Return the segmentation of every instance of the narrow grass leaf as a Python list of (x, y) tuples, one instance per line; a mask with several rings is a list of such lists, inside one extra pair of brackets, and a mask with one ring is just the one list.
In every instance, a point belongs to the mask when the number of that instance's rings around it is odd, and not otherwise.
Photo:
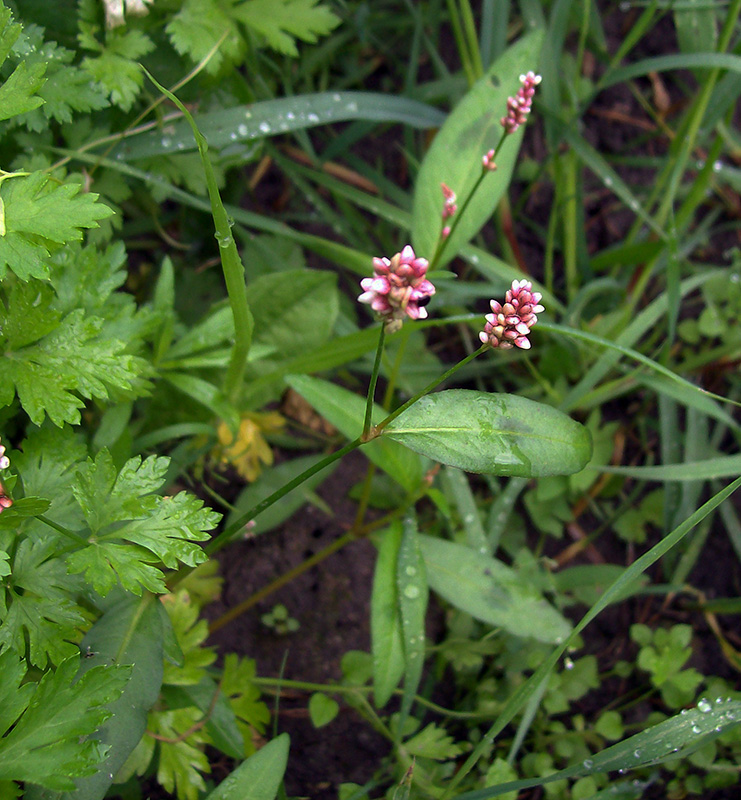
[(545, 680), (574, 639), (617, 597), (621, 596), (642, 573), (680, 542), (693, 528), (737, 490), (741, 485), (740, 477), (718, 492), (700, 508), (647, 552), (634, 561), (592, 606), (566, 639), (556, 647), (548, 657), (543, 661), (534, 674), (511, 695), (497, 719), (456, 774), (448, 787), (445, 797), (450, 797), (458, 784), (468, 773), (490, 747), (495, 738), (528, 702), (539, 689), (541, 683)]
[(643, 480), (662, 481), (687, 481), (710, 480), (735, 476), (741, 474), (741, 454), (732, 455), (685, 463), (638, 467), (602, 466), (600, 470)]
[(735, 73), (741, 73), (741, 57), (732, 54), (712, 52), (674, 54), (645, 59), (607, 73), (597, 87), (600, 90), (619, 83), (623, 83), (650, 73), (686, 69), (695, 69), (706, 70), (715, 68)]
[(729, 731), (741, 723), (741, 702), (728, 699), (713, 703), (705, 699), (700, 700), (697, 707), (672, 717), (596, 754), (588, 759), (544, 777), (510, 782), (494, 787), (465, 793), (457, 796), (456, 800), (486, 800), (509, 791), (515, 791), (534, 786), (540, 786), (555, 781), (596, 773), (623, 771), (660, 764), (668, 760), (681, 758), (684, 751), (689, 754), (719, 735)]
[[(444, 113), (431, 106), (409, 98), (369, 92), (340, 91), (315, 93), (262, 101), (257, 103), (209, 112), (198, 116), (198, 128), (213, 148), (220, 149), (240, 143), (347, 120), (365, 120), (406, 124), (421, 129), (439, 127), (445, 119)], [(139, 133), (129, 137), (114, 149), (113, 157), (128, 161), (168, 154), (188, 152), (196, 147), (185, 119), (167, 123), (158, 130)]]

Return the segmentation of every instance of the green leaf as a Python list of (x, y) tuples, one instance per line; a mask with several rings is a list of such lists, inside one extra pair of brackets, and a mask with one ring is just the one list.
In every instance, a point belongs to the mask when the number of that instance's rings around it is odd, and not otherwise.
[(404, 750), (411, 755), (441, 761), (449, 760), (460, 755), (464, 748), (462, 745), (455, 743), (453, 738), (443, 728), (431, 723), (413, 737), (404, 742)]
[(214, 50), (204, 69), (212, 75), (218, 72), (226, 60), (236, 62), (244, 53), (246, 45), (234, 18), (230, 13), (233, 0), (225, 5), (215, 0), (185, 0), (180, 9), (169, 21), (165, 29), (175, 49), (182, 55), (188, 54), (196, 64), (202, 61)]
[(258, 751), (242, 764), (219, 786), (206, 796), (205, 800), (275, 800), (286, 769), (290, 739), (287, 734), (281, 734)]
[[(413, 209), (412, 238), (416, 252), (429, 258), (434, 253), (443, 224), (441, 216), (443, 198), (440, 187), (444, 181), (457, 195), (460, 202), (464, 202), (482, 172), (481, 160), (483, 155), (499, 143), (503, 130), (499, 120), (506, 114), (507, 96), (516, 94), (518, 75), (536, 67), (543, 39), (543, 31), (533, 31), (506, 50), (493, 64), (489, 71), (469, 91), (448, 117), (425, 156), (416, 182)], [(484, 179), (450, 237), (440, 266), (451, 258), (475, 235), (490, 216), (509, 184), (525, 128), (521, 129), (508, 137), (497, 159), (498, 170)]]
[[(41, 63), (33, 64), (29, 70), (25, 62), (20, 62), (0, 87), (0, 120), (6, 120), (39, 107), (44, 101), (38, 94), (39, 89), (43, 86), (45, 65)], [(11, 11), (3, 6), (0, 10), (0, 65), (4, 62), (21, 34), (21, 26), (13, 21)]]
[[(294, 375), (286, 377), (286, 383), (303, 397), (324, 417), (350, 440), (354, 439), (362, 433), (365, 410), (365, 399), (347, 390), (320, 379), (306, 376)], [(372, 462), (410, 492), (416, 489), (422, 479), (422, 461), (408, 450), (393, 442), (380, 438), (363, 446), (362, 451)], [(377, 424), (386, 413), (379, 407), (375, 407), (373, 421)]]
[(131, 674), (131, 668), (104, 665), (88, 670), (76, 678), (80, 660), (77, 656), (64, 661), (55, 671), (44, 674), (38, 684), (30, 683), (20, 685), (25, 673), (24, 664), (11, 652), (0, 654), (0, 728), (4, 735), (0, 742), (0, 780), (19, 780), (57, 790), (75, 789), (74, 779), (95, 773), (107, 749), (94, 738), (89, 738), (112, 713), (105, 706), (120, 696)]
[(84, 48), (97, 51), (99, 55), (84, 58), (82, 65), (103, 87), (110, 97), (111, 102), (126, 112), (130, 109), (143, 84), (143, 77), (138, 61), (145, 55), (154, 49), (155, 45), (149, 37), (141, 31), (123, 26), (107, 32), (104, 47), (95, 38), (95, 28), (82, 23), (79, 39)]
[(405, 722), (411, 710), (415, 694), (421, 681), (425, 656), (425, 619), (429, 594), (425, 563), (420, 547), (421, 536), (418, 532), (416, 517), (410, 516), (404, 520), (402, 538), (399, 546), (396, 573), (398, 605), (401, 622), (401, 634), (404, 657), (404, 688), (397, 726), (397, 740), (400, 741), (404, 731)]
[(317, 692), (311, 695), (308, 708), (311, 721), (315, 728), (320, 728), (330, 723), (337, 715), (339, 711), (339, 705), (336, 701), (325, 694)]
[[(446, 117), (437, 109), (409, 98), (368, 92), (341, 91), (335, 92), (312, 93), (257, 102), (248, 106), (240, 106), (199, 114), (197, 119), (199, 129), (208, 141), (210, 148), (219, 149), (241, 142), (254, 140), (336, 122), (359, 120), (402, 123), (417, 128), (432, 128), (440, 125)], [(129, 137), (112, 151), (115, 157), (128, 161), (167, 154), (188, 152), (197, 148), (192, 135), (185, 121), (177, 121), (167, 127), (167, 133), (147, 131)]]
[(13, 650), (19, 655), (25, 655), (27, 646), (31, 663), (43, 669), (49, 661), (58, 664), (78, 651), (73, 642), (79, 638), (79, 629), (86, 619), (82, 610), (73, 599), (80, 582), (69, 577), (64, 560), (55, 557), (56, 539), (36, 540), (25, 538), (18, 542), (11, 559), (11, 573), (0, 588), (0, 650)]
[[(247, 299), (254, 316), (255, 343), (260, 343), (275, 349), (274, 360), (283, 360), (294, 356), (296, 352), (310, 352), (327, 340), (332, 332), (339, 309), (339, 297), (336, 284), (338, 279), (334, 273), (311, 270), (293, 270), (264, 276), (250, 283), (247, 288)], [(265, 368), (260, 363), (260, 371)]]
[(457, 608), (484, 622), (500, 627), (517, 636), (530, 637), (542, 642), (553, 643), (563, 640), (571, 630), (571, 624), (545, 600), (533, 583), (500, 561), (463, 545), (420, 534), (419, 539), (430, 587)]
[(492, 787), (455, 795), (455, 800), (484, 800), (509, 792), (587, 774), (625, 771), (662, 763), (668, 760), (678, 760), (696, 750), (699, 746), (736, 727), (741, 723), (741, 702), (728, 699), (724, 701), (712, 703), (704, 699), (698, 702), (697, 708), (687, 710), (600, 752), (588, 759), (543, 777), (509, 782)]
[(129, 459), (118, 474), (108, 450), (102, 449), (93, 461), (89, 460), (79, 471), (73, 487), (73, 492), (84, 514), (92, 533), (88, 545), (72, 553), (67, 560), (70, 573), (83, 572), (96, 590), (104, 596), (118, 583), (135, 594), (141, 594), (143, 588), (156, 592), (166, 592), (162, 570), (151, 565), (161, 563), (172, 570), (181, 563), (193, 566), (207, 559), (206, 554), (197, 543), (209, 538), (207, 531), (215, 527), (220, 515), (203, 507), (202, 501), (184, 491), (170, 498), (149, 493), (161, 487), (170, 459), (152, 456), (142, 461), (140, 457)]
[(23, 281), (33, 277), (44, 279), (49, 278), (49, 268), (46, 260), (52, 251), (60, 245), (82, 239), (82, 229), (98, 227), (98, 221), (111, 216), (114, 212), (98, 200), (98, 194), (81, 192), (82, 186), (77, 183), (60, 183), (42, 172), (34, 172), (27, 175), (20, 174), (3, 180), (0, 189), (2, 208), (3, 234), (0, 238), (0, 278), (4, 277), (9, 266)]
[(573, 474), (581, 470), (590, 459), (592, 450), (591, 436), (586, 428), (556, 409), (521, 397), (505, 394), (492, 394), (469, 390), (445, 390), (422, 398), (389, 424), (383, 431), (383, 435), (433, 459), (472, 472), (527, 477)]
[(324, 4), (317, 5), (318, 0), (248, 0), (234, 7), (235, 15), (241, 22), (264, 36), (268, 46), (277, 51), (298, 58), (298, 52), (295, 42), (297, 38), (310, 43), (315, 43), (319, 36), (326, 35), (339, 25), (341, 20)]
[(145, 734), (148, 712), (158, 698), (162, 679), (163, 656), (162, 641), (162, 617), (165, 613), (156, 599), (149, 595), (141, 599), (128, 597), (112, 602), (81, 642), (80, 649), (85, 655), (81, 668), (81, 674), (100, 669), (100, 665), (130, 665), (130, 678), (122, 695), (108, 706), (109, 718), (98, 731), (97, 737), (107, 749), (107, 754), (95, 773), (75, 783), (69, 792), (62, 794), (34, 791), (26, 793), (26, 800), (102, 800), (111, 785), (116, 774)]
[(643, 480), (662, 481), (689, 481), (706, 480), (737, 476), (741, 471), (741, 454), (734, 454), (700, 461), (653, 466), (637, 467), (617, 467), (605, 466), (599, 467), (602, 471), (625, 475)]
[(402, 528), (400, 523), (396, 522), (379, 534), (380, 541), (374, 575), (370, 609), (371, 647), (373, 658), (373, 679), (374, 701), (377, 708), (383, 708), (390, 699), (404, 672), (404, 651), (403, 647), (396, 575), (399, 549), (402, 536)]

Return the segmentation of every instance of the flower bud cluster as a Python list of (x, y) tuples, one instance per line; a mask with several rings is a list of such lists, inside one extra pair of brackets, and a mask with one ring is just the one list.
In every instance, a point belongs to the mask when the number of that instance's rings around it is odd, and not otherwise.
[(484, 170), (493, 172), (498, 168), (494, 160), (496, 150), (490, 149), (482, 158), (482, 165)]
[(478, 335), (483, 344), (510, 350), (514, 346), (523, 349), (530, 349), (531, 344), (528, 338), (531, 329), (537, 322), (537, 314), (542, 312), (545, 308), (540, 304), (541, 294), (533, 291), (530, 280), (515, 281), (506, 293), (504, 305), (492, 299), (490, 303), (492, 313), (487, 315), (485, 329)]
[(527, 121), (527, 117), (530, 112), (536, 87), (541, 81), (542, 77), (530, 71), (525, 75), (521, 75), (520, 80), (522, 84), (515, 97), (509, 97), (507, 101), (507, 114), (500, 121), (507, 134), (513, 133), (523, 124)]
[(417, 258), (412, 247), (408, 245), (390, 259), (384, 258), (373, 258), (374, 276), (360, 281), (363, 292), (358, 298), (359, 302), (369, 304), (381, 317), (388, 333), (395, 332), (401, 328), (405, 316), (414, 319), (423, 319), (427, 317), (426, 305), (435, 293), (435, 287), (426, 277), (429, 262), (423, 258)]
[[(0, 513), (7, 508), (9, 508), (13, 503), (12, 499), (7, 496), (1, 482), (0, 484)], [(10, 468), (10, 459), (5, 455), (6, 449), (4, 445), (0, 444), (0, 470), (4, 470)]]

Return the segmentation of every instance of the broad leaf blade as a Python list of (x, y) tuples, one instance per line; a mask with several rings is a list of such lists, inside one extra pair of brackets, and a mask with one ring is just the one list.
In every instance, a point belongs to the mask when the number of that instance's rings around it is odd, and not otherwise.
[(419, 540), (426, 567), (430, 587), (457, 608), (484, 622), (503, 628), (513, 634), (549, 643), (561, 642), (571, 631), (571, 624), (545, 601), (536, 588), (501, 561), (477, 552), (466, 546), (420, 534)]
[[(425, 157), (416, 184), (413, 209), (412, 237), (416, 251), (423, 256), (432, 257), (442, 228), (442, 197), (440, 185), (444, 181), (463, 203), (481, 174), (481, 157), (499, 142), (503, 130), (500, 121), (506, 111), (507, 98), (518, 90), (518, 75), (536, 67), (543, 38), (543, 31), (533, 31), (511, 47), (493, 64), (488, 73), (475, 84), (446, 120)], [(497, 158), (498, 172), (485, 178), (450, 237), (443, 261), (451, 259), (466, 242), (470, 240), (490, 216), (508, 186), (516, 161), (523, 133), (522, 129), (509, 136)]]
[(578, 472), (588, 463), (592, 451), (591, 436), (586, 428), (556, 409), (518, 396), (465, 390), (447, 390), (422, 398), (389, 424), (382, 434), (440, 462), (472, 472), (525, 477), (572, 474)]

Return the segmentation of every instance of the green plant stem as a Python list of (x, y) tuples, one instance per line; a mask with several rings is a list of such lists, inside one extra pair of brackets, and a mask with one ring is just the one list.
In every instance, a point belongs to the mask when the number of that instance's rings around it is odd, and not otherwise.
[(213, 633), (220, 629), (268, 596), (342, 548), (347, 544), (357, 538), (354, 531), (349, 531), (303, 562), (280, 576), (270, 583), (240, 603), (235, 606), (212, 622), (209, 627), (209, 632)]
[[(372, 686), (348, 686), (336, 684), (325, 684), (266, 677), (255, 677), (250, 679), (251, 684), (269, 689), (274, 688), (278, 691), (282, 689), (292, 689), (309, 692), (323, 692), (329, 694), (345, 695), (368, 694), (374, 691)], [(415, 695), (415, 702), (442, 716), (457, 719), (478, 719), (487, 715), (473, 712), (461, 712), (445, 708), (419, 695)], [(403, 695), (403, 690), (397, 688), (393, 693), (399, 696)]]
[[(477, 190), (487, 175), (494, 171), (482, 167), (482, 170), (473, 187), (460, 208), (456, 213), (450, 227), (450, 232), (447, 237), (440, 238), (434, 255), (430, 262), (430, 270), (434, 269), (440, 260), (459, 223)], [(507, 131), (503, 131), (502, 135), (495, 149), (492, 161), (495, 162), (497, 157), (501, 150), (504, 143), (508, 137)]]
[(469, 0), (459, 0), (460, 13), (463, 24), (463, 31), (467, 41), (467, 46), (473, 74), (476, 80), (483, 76), (484, 72), (478, 40), (474, 16)]
[(432, 382), (421, 391), (416, 394), (388, 416), (376, 426), (372, 430), (375, 435), (380, 434), (384, 428), (408, 408), (439, 385), (445, 381), (460, 368), (464, 366), (475, 358), (489, 348), (489, 344), (483, 344), (478, 349), (464, 358)]
[(84, 537), (62, 526), (43, 515), (39, 515), (37, 519), (63, 535), (84, 546), (89, 544), (88, 540)]
[(232, 225), (221, 200), (214, 171), (208, 156), (208, 143), (197, 127), (191, 114), (176, 96), (164, 88), (145, 70), (145, 73), (158, 89), (173, 102), (184, 115), (192, 130), (200, 155), (206, 179), (212, 214), (216, 231), (215, 235), (219, 245), (221, 263), (234, 321), (235, 333), (233, 348), (223, 387), (224, 393), (232, 404), (236, 403), (241, 389), (249, 351), (251, 344), (254, 321), (247, 300), (244, 268), (231, 229)]
[(366, 440), (372, 424), (372, 417), (376, 386), (384, 347), (385, 337), (385, 326), (383, 323), (380, 328), (379, 338), (372, 372), (369, 385), (367, 398), (365, 415), (361, 439)]
[(212, 555), (224, 547), (234, 536), (237, 532), (258, 515), (312, 476), (330, 464), (359, 447), (364, 443), (362, 439), (358, 437), (305, 471), (256, 505), (251, 508), (206, 545), (205, 549), (208, 554)]
[(455, 0), (447, 0), (447, 5), (454, 36), (461, 61), (462, 67), (468, 81), (469, 87), (473, 85), (476, 79), (474, 66), (472, 60), (464, 34), (462, 22), (456, 5)]

